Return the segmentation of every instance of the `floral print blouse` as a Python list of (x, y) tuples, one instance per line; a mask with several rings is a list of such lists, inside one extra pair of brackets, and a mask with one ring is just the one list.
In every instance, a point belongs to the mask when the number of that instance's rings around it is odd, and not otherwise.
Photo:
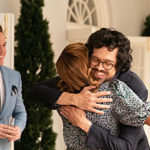
[[(150, 115), (150, 103), (145, 103), (141, 100), (139, 98), (126, 84), (118, 80), (114, 80), (112, 81), (106, 82), (101, 85), (99, 89), (99, 91), (111, 91), (111, 96), (107, 96), (107, 97), (111, 97), (114, 101), (108, 104), (110, 104), (110, 109), (103, 109), (104, 113), (103, 115), (97, 114), (92, 112), (86, 111), (86, 116), (91, 122), (100, 126), (106, 129), (113, 135), (118, 135), (119, 133), (119, 123), (121, 123), (125, 125), (135, 126), (139, 126), (144, 124), (145, 119)], [(64, 140), (67, 146), (67, 150), (90, 150), (85, 146), (86, 140), (86, 139), (88, 135), (78, 127), (74, 126), (66, 119), (60, 114), (61, 117), (63, 121), (63, 132)]]

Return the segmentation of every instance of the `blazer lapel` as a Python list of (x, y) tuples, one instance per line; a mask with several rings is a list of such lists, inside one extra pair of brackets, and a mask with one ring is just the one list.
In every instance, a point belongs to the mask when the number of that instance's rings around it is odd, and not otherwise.
[(11, 94), (11, 89), (12, 91), (11, 87), (12, 88), (11, 80), (9, 79), (11, 79), (6, 69), (4, 68), (6, 67), (1, 66), (1, 71), (3, 79), (4, 87), (5, 89), (4, 102), (0, 116), (0, 118), (4, 116), (4, 115), (8, 110), (9, 106), (9, 102)]

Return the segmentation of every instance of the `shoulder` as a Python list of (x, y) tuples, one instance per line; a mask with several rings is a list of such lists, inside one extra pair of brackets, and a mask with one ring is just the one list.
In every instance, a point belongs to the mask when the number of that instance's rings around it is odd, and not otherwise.
[(105, 82), (100, 86), (101, 91), (102, 90), (110, 91), (113, 93), (111, 94), (117, 95), (115, 94), (121, 95), (122, 92), (128, 90), (129, 87), (123, 82), (117, 79), (114, 80)]
[(10, 75), (11, 74), (13, 76), (20, 76), (20, 73), (19, 72), (9, 68), (5, 66), (3, 66), (3, 71), (4, 69), (6, 73)]
[(5, 79), (9, 80), (12, 84), (17, 86), (21, 84), (22, 84), (21, 76), (19, 72), (11, 69), (7, 67), (3, 66), (2, 65), (2, 69), (1, 67), (4, 76), (6, 76)]
[(148, 95), (148, 91), (145, 85), (138, 75), (130, 70), (127, 71), (119, 74), (120, 75), (116, 78), (123, 82), (135, 92), (141, 99), (145, 101), (147, 99)]
[(129, 88), (125, 83), (117, 79), (112, 81), (109, 83), (109, 86), (113, 89), (117, 91), (123, 91)]
[(113, 101), (117, 102), (115, 103), (120, 103), (121, 105), (121, 102), (124, 106), (124, 104), (126, 105), (130, 105), (130, 103), (135, 105), (136, 103), (138, 104), (140, 104), (138, 103), (143, 104), (142, 102), (138, 97), (133, 91), (133, 90), (128, 87), (124, 82), (118, 80), (114, 80), (112, 83), (112, 86), (115, 85), (113, 93), (112, 92), (114, 100)]
[(111, 82), (111, 88), (112, 88), (114, 92), (113, 92), (116, 97), (117, 94), (117, 97), (124, 97), (126, 99), (133, 99), (131, 100), (135, 99), (139, 99), (133, 90), (130, 88), (123, 82), (117, 79)]
[(124, 82), (131, 82), (138, 81), (140, 84), (142, 82), (143, 83), (139, 76), (137, 74), (130, 70), (128, 70), (128, 71), (120, 73), (118, 77), (116, 78)]

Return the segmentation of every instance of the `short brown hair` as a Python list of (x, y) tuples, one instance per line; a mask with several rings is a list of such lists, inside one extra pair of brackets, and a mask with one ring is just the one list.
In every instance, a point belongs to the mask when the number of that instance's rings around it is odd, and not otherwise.
[(1, 24), (0, 26), (0, 32), (4, 33), (3, 32), (3, 30)]
[(88, 50), (84, 44), (79, 42), (77, 43), (69, 44), (69, 45), (65, 47), (58, 59), (56, 63), (57, 70), (58, 74), (61, 79), (61, 80), (57, 86), (62, 90), (72, 92), (81, 90), (81, 88), (88, 84), (88, 74), (87, 76), (88, 68)]

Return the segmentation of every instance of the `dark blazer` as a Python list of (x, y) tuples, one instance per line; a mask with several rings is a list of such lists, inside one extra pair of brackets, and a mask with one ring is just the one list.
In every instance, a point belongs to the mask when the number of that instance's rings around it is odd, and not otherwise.
[[(101, 148), (104, 150), (149, 150), (149, 148), (147, 138), (144, 131), (143, 126), (139, 127), (133, 127), (127, 126), (120, 124), (120, 133), (119, 137), (114, 136), (110, 135), (108, 131), (94, 124), (93, 124), (90, 129), (87, 139), (87, 144), (86, 142), (87, 147), (91, 149), (92, 150), (98, 150), (96, 149)], [(62, 93), (61, 91), (57, 90), (56, 84), (57, 84), (60, 79), (58, 78), (60, 77), (57, 77), (52, 80), (47, 81), (39, 84), (32, 88), (29, 94), (29, 97), (34, 100), (39, 102), (43, 105), (49, 108), (57, 108), (56, 104), (59, 97)], [(114, 79), (118, 79), (122, 81), (128, 85), (143, 101), (146, 101), (148, 96), (148, 91), (147, 89), (141, 80), (136, 74), (129, 70), (129, 71), (122, 73), (118, 72), (114, 78)]]

